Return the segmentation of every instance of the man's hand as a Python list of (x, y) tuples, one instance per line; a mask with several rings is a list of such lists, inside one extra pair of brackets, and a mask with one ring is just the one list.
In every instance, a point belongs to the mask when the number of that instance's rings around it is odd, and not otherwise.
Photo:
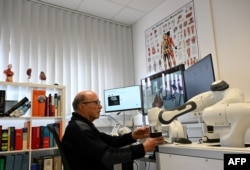
[(140, 128), (136, 128), (132, 133), (132, 136), (134, 140), (141, 139), (143, 139), (149, 137), (149, 127), (138, 127)]
[(154, 138), (147, 138), (143, 144), (145, 152), (150, 152), (155, 151), (155, 147), (162, 144), (165, 144), (164, 137), (162, 136)]

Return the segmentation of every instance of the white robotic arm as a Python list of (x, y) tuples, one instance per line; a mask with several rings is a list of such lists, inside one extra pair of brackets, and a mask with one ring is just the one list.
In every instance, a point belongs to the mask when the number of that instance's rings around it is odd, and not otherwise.
[(216, 126), (230, 126), (230, 129), (228, 133), (221, 136), (220, 138), (220, 142), (221, 146), (230, 147), (244, 147), (245, 145), (245, 135), (247, 130), (250, 126), (250, 103), (233, 103), (229, 104), (223, 103), (218, 103), (211, 107), (206, 108), (203, 112), (203, 119), (207, 125)]
[[(192, 112), (201, 113), (206, 108), (213, 105), (219, 101), (220, 101), (225, 98), (224, 97), (225, 90), (228, 90), (229, 86), (225, 81), (215, 81), (211, 86), (211, 91), (208, 91), (195, 96), (189, 100), (181, 106), (178, 107), (170, 110), (162, 110), (160, 111), (158, 116), (159, 120), (162, 124), (168, 124), (178, 117), (184, 114)], [(225, 95), (228, 97), (231, 95)]]
[[(250, 104), (244, 103), (244, 96), (242, 91), (238, 89), (233, 88), (229, 88), (229, 85), (224, 81), (219, 80), (214, 82), (211, 86), (211, 90), (200, 94), (192, 98), (180, 107), (170, 110), (162, 110), (158, 108), (157, 109), (153, 108), (149, 113), (149, 120), (150, 126), (159, 126), (161, 124), (169, 124), (178, 117), (184, 114), (192, 112), (199, 113), (201, 114), (204, 122), (208, 125), (215, 126), (230, 125), (231, 129), (230, 133), (226, 135), (221, 137), (221, 146), (242, 146), (244, 142), (245, 132), (250, 125), (250, 124), (244, 122), (250, 121), (250, 116), (246, 116), (250, 113)], [(233, 137), (237, 135), (237, 139)], [(154, 127), (150, 128), (155, 129)]]

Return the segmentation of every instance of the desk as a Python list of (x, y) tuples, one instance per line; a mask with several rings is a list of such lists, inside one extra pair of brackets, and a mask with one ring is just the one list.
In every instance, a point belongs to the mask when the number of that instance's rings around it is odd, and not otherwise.
[(169, 144), (161, 145), (158, 147), (158, 151), (156, 153), (156, 160), (157, 168), (158, 170), (162, 170), (166, 169), (167, 166), (169, 170), (181, 170), (185, 169), (200, 170), (209, 170), (214, 169), (219, 170), (223, 170), (224, 166), (224, 154), (227, 153), (245, 153), (250, 154), (250, 147), (242, 148), (221, 147), (215, 146), (211, 146), (211, 144), (202, 144), (195, 143), (191, 144)]

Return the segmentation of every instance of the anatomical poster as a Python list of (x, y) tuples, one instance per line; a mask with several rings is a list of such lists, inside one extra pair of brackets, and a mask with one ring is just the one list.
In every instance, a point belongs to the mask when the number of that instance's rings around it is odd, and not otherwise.
[(146, 57), (147, 69), (147, 73), (150, 74), (162, 71), (171, 68), (180, 64), (185, 64), (185, 68), (188, 68), (199, 60), (198, 42), (196, 26), (195, 20), (194, 5), (192, 0), (191, 2), (182, 7), (157, 23), (145, 31)]

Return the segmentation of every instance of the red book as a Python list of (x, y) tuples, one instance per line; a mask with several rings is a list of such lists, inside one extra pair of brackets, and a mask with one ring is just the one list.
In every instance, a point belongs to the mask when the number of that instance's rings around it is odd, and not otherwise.
[(31, 148), (34, 149), (39, 149), (40, 147), (40, 126), (35, 126), (37, 127), (32, 127), (32, 131), (31, 144)]
[(23, 130), (21, 129), (15, 129), (15, 150), (22, 150), (23, 146), (22, 147), (23, 141)]

